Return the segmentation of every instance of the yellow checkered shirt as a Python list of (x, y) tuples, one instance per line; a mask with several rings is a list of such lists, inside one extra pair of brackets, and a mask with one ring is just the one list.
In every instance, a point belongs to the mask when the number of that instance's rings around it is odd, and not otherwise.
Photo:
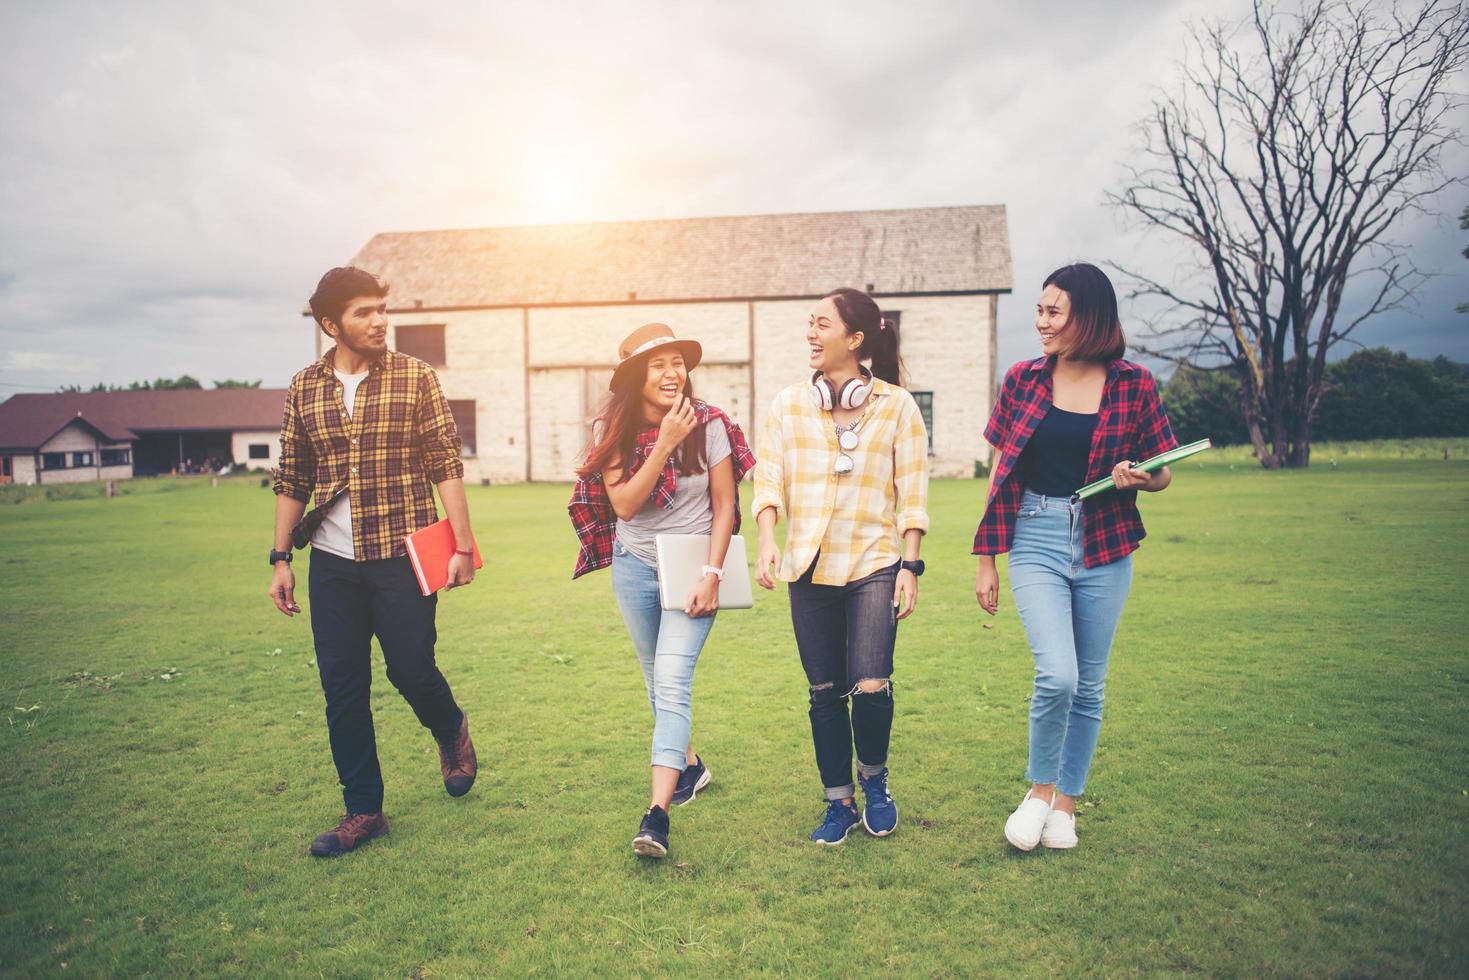
[(327, 501), (340, 486), (349, 486), (354, 550), (358, 561), (386, 559), (406, 554), (403, 537), (437, 521), (433, 485), (463, 476), (459, 436), (448, 404), (433, 368), (419, 360), (391, 350), (369, 367), (370, 373), (357, 390), (352, 415), (347, 414), (342, 397), (343, 386), (333, 371), (335, 347), (319, 360), (296, 374), (291, 383), (284, 413), (275, 493), (307, 502), (315, 491), (317, 505)]
[(812, 578), (814, 584), (843, 585), (891, 565), (902, 558), (902, 533), (910, 529), (928, 531), (927, 490), (929, 468), (927, 435), (920, 409), (907, 390), (874, 378), (874, 389), (857, 432), (859, 445), (848, 453), (855, 465), (851, 474), (835, 475), (833, 468), (839, 449), (832, 413), (812, 406), (804, 381), (779, 392), (764, 425), (755, 474), (754, 514), (772, 506), (787, 523), (786, 545), (778, 577), (787, 582), (800, 578), (820, 552)]

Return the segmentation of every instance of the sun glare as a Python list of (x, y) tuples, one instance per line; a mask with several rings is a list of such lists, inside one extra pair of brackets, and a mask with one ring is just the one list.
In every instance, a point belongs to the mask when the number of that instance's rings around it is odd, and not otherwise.
[(567, 168), (550, 167), (527, 173), (528, 197), (539, 222), (552, 222), (569, 220), (577, 217), (577, 208), (581, 201), (581, 183), (576, 174)]

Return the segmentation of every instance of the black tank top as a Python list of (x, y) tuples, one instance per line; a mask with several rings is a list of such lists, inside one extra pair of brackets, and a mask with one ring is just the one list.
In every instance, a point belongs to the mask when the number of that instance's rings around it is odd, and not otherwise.
[(1025, 486), (1033, 491), (1047, 496), (1068, 497), (1085, 484), (1092, 438), (1100, 413), (1083, 414), (1071, 412), (1052, 406), (1034, 431), (1020, 457), (1019, 465)]

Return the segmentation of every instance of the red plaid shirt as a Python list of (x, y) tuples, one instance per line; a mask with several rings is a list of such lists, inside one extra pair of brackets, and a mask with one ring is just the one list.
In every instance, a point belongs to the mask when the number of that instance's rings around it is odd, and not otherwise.
[[(983, 556), (1009, 552), (1024, 485), (1015, 471), (1020, 456), (1035, 429), (1052, 406), (1052, 359), (1041, 358), (1017, 363), (1007, 373), (983, 437), (999, 451), (984, 515), (976, 532), (972, 552)], [(1143, 366), (1120, 359), (1110, 362), (1088, 460), (1086, 484), (1107, 476), (1118, 461), (1142, 461), (1178, 446), (1163, 408), (1151, 373)], [(1111, 563), (1133, 552), (1146, 534), (1136, 504), (1137, 491), (1112, 490), (1084, 500), (1084, 566), (1091, 568)]]
[[(577, 480), (567, 509), (581, 545), (573, 578), (611, 565), (617, 517), (600, 474)], [(714, 419), (724, 422), (729, 437), (736, 492), (733, 534), (740, 531), (741, 511), (738, 499), (738, 485), (744, 474), (754, 467), (755, 459), (740, 428), (721, 410), (695, 398), (693, 406), (700, 425), (696, 432), (702, 434), (702, 426)], [(676, 483), (676, 465), (671, 455), (649, 497), (667, 510), (672, 507)], [(634, 458), (627, 472), (629, 478), (641, 468), (657, 439), (658, 427), (648, 427), (637, 435)]]

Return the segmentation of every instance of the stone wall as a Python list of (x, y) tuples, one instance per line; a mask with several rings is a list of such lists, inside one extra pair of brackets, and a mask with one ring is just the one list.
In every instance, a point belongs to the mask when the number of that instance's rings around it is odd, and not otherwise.
[[(465, 459), (467, 479), (473, 482), (563, 481), (571, 479), (577, 457), (586, 446), (590, 419), (602, 408), (619, 340), (648, 321), (668, 323), (679, 337), (700, 341), (704, 359), (693, 375), (696, 393), (728, 411), (756, 445), (765, 413), (780, 388), (807, 378), (806, 323), (815, 300), (792, 301), (617, 305), (392, 314), (392, 326), (444, 323), (446, 364), (437, 370), (447, 398), (475, 401), (475, 453)], [(968, 477), (989, 451), (981, 436), (994, 392), (994, 296), (878, 298), (884, 310), (901, 314), (902, 348), (910, 390), (933, 392), (933, 475), (940, 477)]]

